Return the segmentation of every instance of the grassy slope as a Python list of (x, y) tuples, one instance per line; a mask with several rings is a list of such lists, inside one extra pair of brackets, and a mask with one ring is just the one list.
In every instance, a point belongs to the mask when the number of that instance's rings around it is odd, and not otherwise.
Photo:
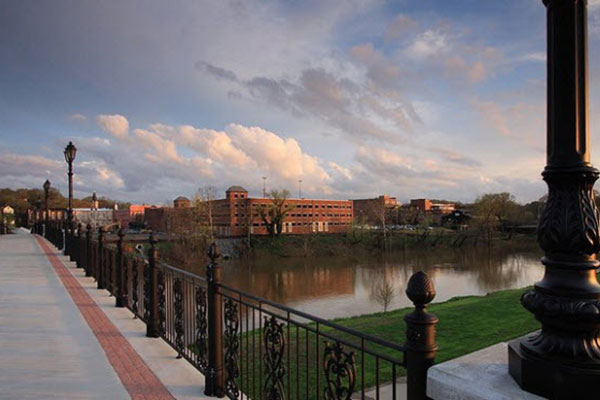
[[(472, 296), (455, 298), (443, 303), (430, 305), (429, 310), (439, 318), (436, 340), (440, 348), (435, 361), (440, 362), (460, 356), (502, 341), (506, 341), (523, 335), (539, 328), (539, 323), (520, 305), (520, 296), (526, 289), (516, 289), (492, 293), (485, 296)], [(341, 319), (334, 321), (345, 326), (395, 342), (403, 342), (405, 335), (405, 325), (402, 317), (411, 309), (400, 309), (394, 311), (363, 316)]]
[[(440, 348), (435, 359), (437, 363), (463, 355), (494, 344), (521, 336), (540, 327), (533, 317), (520, 304), (520, 296), (526, 289), (517, 289), (497, 292), (484, 296), (471, 296), (452, 299), (446, 302), (432, 305), (429, 310), (439, 317), (436, 340)], [(323, 346), (317, 356), (315, 349), (316, 340), (314, 334), (292, 328), (286, 341), (289, 348), (291, 361), (287, 368), (287, 353), (284, 358), (286, 369), (284, 384), (287, 391), (287, 375), (291, 376), (291, 398), (295, 393), (296, 374), (298, 374), (300, 398), (316, 398), (316, 392), (322, 393), (325, 381), (322, 369), (320, 371), (320, 384), (316, 385), (316, 376), (315, 363), (321, 363)], [(335, 323), (400, 344), (405, 341), (405, 324), (402, 317), (411, 311), (410, 307), (389, 312), (366, 315), (334, 320)], [(356, 391), (362, 387), (362, 375), (364, 374), (364, 387), (369, 388), (375, 386), (377, 379), (374, 357), (366, 355), (364, 372), (361, 369), (362, 357), (357, 351), (356, 360), (358, 373)], [(381, 360), (379, 372), (380, 383), (389, 382), (392, 378), (392, 364)], [(249, 355), (242, 344), (242, 368), (246, 371), (258, 371), (260, 362), (249, 362)], [(377, 345), (367, 344), (367, 348), (401, 361), (403, 355)], [(356, 339), (344, 333), (334, 332), (331, 328), (321, 327), (321, 331), (353, 343), (359, 343)], [(242, 342), (245, 343), (246, 337), (251, 341), (262, 342), (261, 330), (256, 330), (242, 335)], [(310, 342), (309, 358), (310, 372), (306, 375), (306, 341)], [(245, 386), (244, 391), (255, 397), (261, 397), (263, 393), (255, 392)], [(405, 371), (401, 368), (397, 368), (397, 376), (404, 375)], [(309, 387), (307, 396), (305, 386)], [(288, 331), (284, 329), (286, 337)]]

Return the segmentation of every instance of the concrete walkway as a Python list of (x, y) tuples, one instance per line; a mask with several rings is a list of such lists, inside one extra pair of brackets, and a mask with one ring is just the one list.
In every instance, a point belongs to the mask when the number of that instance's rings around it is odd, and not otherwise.
[(43, 239), (20, 230), (20, 234), (0, 236), (0, 399), (201, 399), (204, 388), (204, 377), (185, 360), (176, 360), (176, 353), (161, 339), (152, 339), (144, 337), (145, 327), (141, 321), (133, 319), (129, 310), (114, 308), (114, 298), (108, 296), (108, 292), (95, 289), (93, 278), (87, 278)]

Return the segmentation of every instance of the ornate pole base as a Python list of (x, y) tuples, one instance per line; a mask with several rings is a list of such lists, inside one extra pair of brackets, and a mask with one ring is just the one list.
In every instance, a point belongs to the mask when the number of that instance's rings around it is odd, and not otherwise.
[(509, 372), (522, 389), (549, 399), (566, 400), (576, 399), (580, 400), (597, 399), (599, 395), (596, 389), (600, 380), (600, 369), (571, 366), (567, 366), (561, 361), (551, 361), (547, 359), (538, 358), (526, 352), (527, 344), (535, 342), (539, 334), (535, 334), (523, 339), (517, 339), (509, 343)]
[(596, 275), (600, 263), (595, 257), (600, 249), (599, 236), (599, 214), (595, 204), (593, 186), (598, 177), (598, 170), (588, 166), (570, 168), (546, 168), (543, 174), (549, 188), (549, 196), (538, 226), (538, 241), (545, 254), (541, 261), (545, 266), (545, 274), (542, 280), (534, 285), (534, 289), (523, 294), (521, 301), (524, 308), (533, 313), (542, 326), (542, 330), (523, 339), (517, 339), (509, 344), (509, 373), (524, 390), (552, 399), (599, 399), (597, 388), (600, 383), (600, 286)]

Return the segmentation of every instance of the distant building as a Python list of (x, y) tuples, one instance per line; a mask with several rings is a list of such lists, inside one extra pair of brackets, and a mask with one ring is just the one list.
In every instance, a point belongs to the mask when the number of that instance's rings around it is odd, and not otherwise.
[(397, 200), (396, 197), (391, 197), (387, 195), (382, 195), (375, 198), (365, 199), (359, 199), (353, 200), (354, 216), (355, 220), (360, 223), (364, 223), (372, 225), (393, 225), (398, 223), (398, 210), (401, 205)]
[(428, 199), (412, 199), (408, 208), (404, 210), (405, 215), (409, 216), (409, 219), (413, 220), (411, 223), (415, 224), (427, 221), (435, 225), (442, 225), (442, 218), (446, 215), (453, 213), (456, 209), (455, 203), (441, 203), (439, 202), (435, 203)]
[[(353, 201), (341, 200), (295, 199), (287, 199), (284, 204), (291, 208), (284, 219), (281, 234), (334, 233), (345, 232), (349, 230), (352, 222), (353, 214)], [(225, 198), (211, 201), (211, 210), (214, 232), (219, 236), (268, 235), (268, 230), (259, 213), (259, 207), (268, 206), (273, 203), (270, 198), (252, 198), (248, 196), (248, 191), (242, 187), (236, 185), (229, 188), (226, 192)], [(148, 208), (145, 212), (145, 222), (151, 228), (158, 231), (168, 231), (174, 220), (186, 220), (191, 214), (190, 206), (184, 207), (176, 207), (174, 202), (174, 207)], [(175, 214), (179, 218), (171, 218)], [(179, 205), (186, 204), (179, 201)]]
[(461, 210), (456, 210), (444, 216), (441, 219), (441, 224), (446, 227), (454, 229), (458, 229), (461, 230), (466, 229), (472, 218), (472, 217)]
[(182, 208), (187, 208), (191, 207), (191, 201), (187, 198), (183, 196), (180, 196), (174, 200), (173, 203), (173, 208), (177, 209)]
[(107, 226), (113, 225), (116, 221), (114, 217), (115, 210), (107, 208), (98, 209), (96, 208), (73, 208), (73, 218), (75, 225), (81, 223), (83, 227), (89, 223), (92, 227)]
[(142, 225), (144, 220), (145, 214), (145, 209), (151, 207), (147, 205), (131, 205), (124, 209), (119, 209), (114, 211), (114, 219), (118, 222), (120, 227), (127, 228), (134, 224), (138, 225)]

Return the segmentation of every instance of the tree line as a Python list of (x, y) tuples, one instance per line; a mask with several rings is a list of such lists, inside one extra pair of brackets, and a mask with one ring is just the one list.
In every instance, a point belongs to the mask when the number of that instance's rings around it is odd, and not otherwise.
[[(15, 214), (20, 215), (26, 214), (28, 209), (44, 208), (45, 195), (43, 189), (28, 189), (24, 188), (18, 189), (0, 188), (0, 206), (10, 205), (15, 211)], [(66, 209), (68, 206), (68, 199), (64, 196), (55, 188), (50, 188), (48, 198), (48, 207), (52, 209)], [(122, 202), (103, 197), (98, 197), (99, 208), (113, 208), (116, 203), (120, 209), (128, 207), (131, 203)], [(73, 198), (73, 208), (90, 208), (92, 205), (92, 195), (82, 198)]]

